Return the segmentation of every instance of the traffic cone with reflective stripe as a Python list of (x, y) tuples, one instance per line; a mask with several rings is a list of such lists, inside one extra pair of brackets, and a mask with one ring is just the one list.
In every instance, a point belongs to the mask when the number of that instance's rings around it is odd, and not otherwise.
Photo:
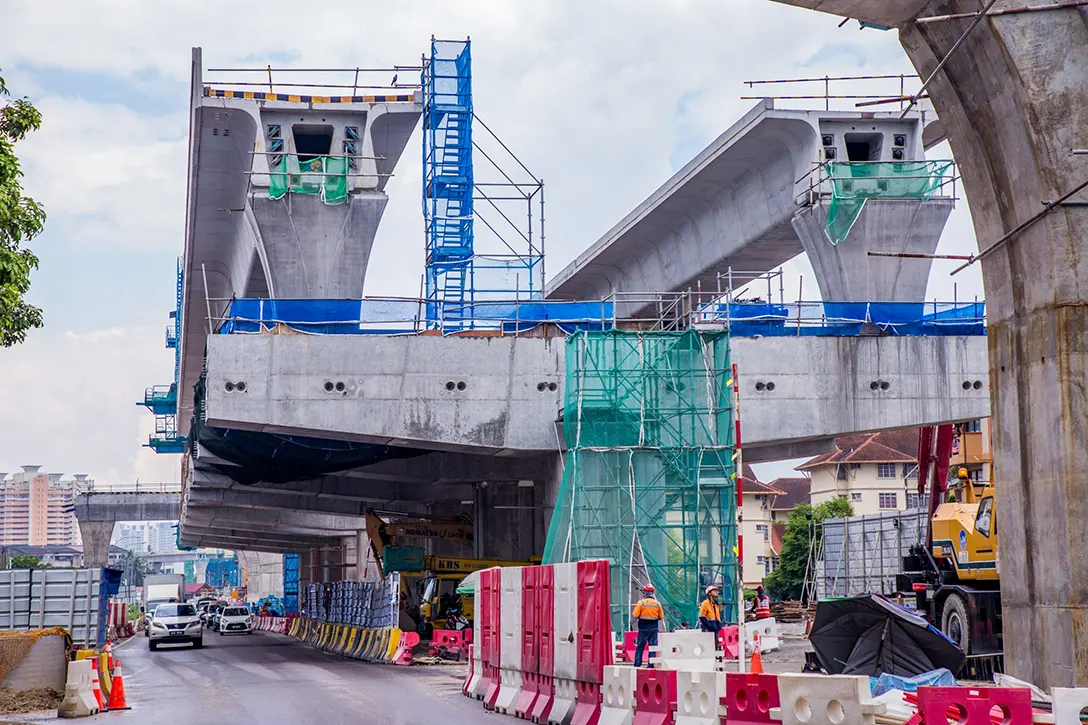
[(754, 633), (754, 639), (753, 650), (751, 660), (750, 673), (763, 673), (764, 671), (762, 663), (761, 652), (760, 637), (758, 633)]
[(107, 710), (104, 700), (100, 685), (99, 674), (98, 661), (97, 657), (90, 658), (92, 669), (92, 690), (100, 710)]
[(109, 710), (125, 710), (130, 709), (126, 701), (120, 660), (116, 660), (114, 664), (109, 703), (108, 706)]

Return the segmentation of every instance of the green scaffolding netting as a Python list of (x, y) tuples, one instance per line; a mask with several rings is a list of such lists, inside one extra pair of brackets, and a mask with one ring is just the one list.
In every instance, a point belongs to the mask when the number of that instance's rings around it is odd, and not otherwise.
[(631, 609), (646, 582), (654, 584), (670, 627), (695, 622), (706, 585), (719, 586), (727, 615), (736, 620), (736, 477), (733, 412), (728, 333), (630, 331), (578, 332), (567, 343), (564, 431), (568, 449), (563, 478), (543, 557), (547, 563), (606, 557), (611, 563), (612, 627), (618, 632), (629, 628)]
[(302, 161), (295, 155), (285, 155), (275, 166), (271, 173), (270, 188), (270, 198), (274, 200), (282, 197), (288, 193), (319, 195), (325, 204), (337, 204), (345, 202), (348, 197), (348, 159), (340, 157), (318, 156)]
[(837, 245), (846, 239), (859, 216), (867, 199), (911, 199), (928, 200), (947, 182), (946, 175), (952, 165), (952, 161), (920, 161), (916, 162), (834, 162), (827, 164), (828, 179), (833, 187), (825, 229), (831, 243)]

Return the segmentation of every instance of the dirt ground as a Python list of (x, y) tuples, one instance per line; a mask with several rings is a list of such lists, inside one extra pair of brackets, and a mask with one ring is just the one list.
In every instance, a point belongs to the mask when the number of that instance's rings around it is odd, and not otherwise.
[(63, 698), (63, 692), (46, 688), (21, 691), (15, 691), (0, 687), (0, 714), (25, 713), (44, 710), (56, 709)]

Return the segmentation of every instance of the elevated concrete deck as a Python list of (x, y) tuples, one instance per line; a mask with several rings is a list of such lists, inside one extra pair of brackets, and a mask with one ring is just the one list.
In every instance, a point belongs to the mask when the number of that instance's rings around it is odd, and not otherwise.
[[(867, 257), (867, 250), (933, 253), (954, 202), (949, 197), (927, 200), (869, 199), (848, 239), (835, 247), (822, 232), (828, 188), (812, 186), (819, 180), (810, 173), (825, 160), (826, 149), (833, 147), (837, 161), (848, 161), (847, 139), (866, 138), (873, 142), (870, 161), (892, 161), (896, 147), (907, 161), (924, 159), (921, 116), (882, 112), (877, 113), (779, 110), (769, 99), (758, 104), (547, 284), (544, 296), (553, 299), (602, 299), (614, 293), (678, 292), (700, 288), (706, 293), (723, 287), (717, 276), (730, 269), (747, 272), (769, 271), (805, 251), (812, 257), (823, 299), (839, 301), (918, 301), (923, 298), (930, 267), (930, 261)], [(648, 308), (633, 303), (621, 314), (637, 314)]]
[[(556, 427), (563, 399), (564, 347), (562, 340), (511, 336), (498, 338), (436, 337), (220, 335), (209, 340), (206, 422), (218, 427), (448, 451), (506, 456), (556, 451), (561, 442)], [(783, 449), (778, 458), (792, 457), (788, 446), (807, 441), (828, 440), (843, 434), (973, 419), (988, 415), (989, 392), (985, 337), (861, 337), (734, 338), (733, 355), (744, 382), (746, 450), (757, 456), (756, 448)], [(345, 381), (345, 392), (325, 392), (326, 381)], [(247, 382), (245, 393), (236, 392), (239, 380)], [(226, 391), (227, 381), (235, 382), (235, 390)]]
[[(183, 436), (188, 432), (193, 405), (193, 388), (201, 372), (208, 322), (221, 316), (229, 298), (250, 296), (285, 298), (360, 298), (374, 237), (387, 202), (386, 185), (421, 115), (421, 97), (408, 90), (406, 100), (332, 103), (208, 96), (202, 80), (201, 49), (194, 49), (192, 64), (189, 168), (184, 261), (185, 281), (182, 320), (178, 429)], [(349, 127), (359, 132), (354, 165), (347, 179), (349, 194), (345, 204), (325, 204), (319, 196), (290, 193), (276, 200), (270, 199), (270, 159), (273, 152), (298, 155), (295, 130), (331, 133), (329, 154), (342, 157)], [(274, 129), (278, 129), (283, 148), (272, 148)]]

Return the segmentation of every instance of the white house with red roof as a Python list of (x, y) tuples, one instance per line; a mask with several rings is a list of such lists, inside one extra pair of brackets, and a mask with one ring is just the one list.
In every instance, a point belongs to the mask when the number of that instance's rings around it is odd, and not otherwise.
[(921, 498), (917, 492), (918, 429), (910, 428), (884, 432), (843, 436), (835, 439), (835, 450), (813, 458), (796, 468), (808, 474), (811, 484), (811, 502), (813, 506), (837, 497), (844, 497), (850, 500), (856, 516), (917, 507), (921, 505)]

